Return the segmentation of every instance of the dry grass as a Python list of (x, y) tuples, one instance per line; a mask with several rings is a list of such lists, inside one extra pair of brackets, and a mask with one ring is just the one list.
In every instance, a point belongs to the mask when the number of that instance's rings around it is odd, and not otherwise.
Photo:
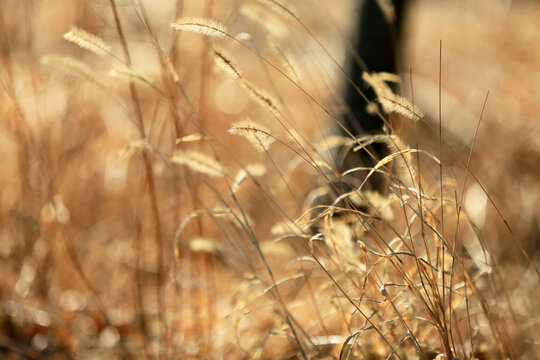
[[(0, 199), (0, 356), (9, 358), (158, 359), (383, 359), (387, 358), (534, 359), (539, 350), (540, 322), (539, 254), (540, 192), (538, 117), (539, 51), (531, 45), (540, 35), (540, 7), (533, 1), (460, 3), (417, 1), (410, 16), (403, 65), (400, 96), (393, 93), (385, 82), (399, 80), (393, 74), (366, 75), (377, 88), (387, 127), (382, 135), (361, 134), (357, 139), (335, 136), (337, 125), (346, 109), (339, 91), (346, 80), (343, 68), (353, 3), (294, 1), (90, 1), (0, 1), (1, 54), (0, 79), (1, 150)], [(373, 142), (386, 142), (391, 152), (372, 167), (341, 168), (340, 151), (367, 152)], [(371, 191), (369, 179), (376, 174), (386, 181), (382, 192)]]

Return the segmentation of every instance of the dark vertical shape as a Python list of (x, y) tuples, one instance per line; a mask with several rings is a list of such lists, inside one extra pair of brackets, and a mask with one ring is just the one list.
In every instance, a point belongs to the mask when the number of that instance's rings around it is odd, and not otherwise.
[[(362, 71), (377, 72), (383, 71), (397, 73), (397, 61), (400, 31), (405, 0), (398, 0), (394, 1), (396, 17), (394, 23), (388, 23), (383, 14), (376, 0), (362, 0), (359, 9), (358, 21), (355, 44), (355, 50), (363, 62), (355, 61), (353, 55), (349, 67), (349, 75), (352, 80), (370, 100), (375, 100), (375, 94), (365, 83), (362, 79)], [(344, 120), (347, 127), (355, 136), (365, 132), (373, 132), (381, 129), (383, 124), (379, 117), (366, 112), (366, 102), (352, 85), (348, 84), (345, 96), (347, 104), (351, 112), (348, 117)]]
[[(395, 14), (395, 21), (388, 22), (376, 0), (363, 0), (359, 6), (359, 11), (356, 38), (353, 43), (355, 47), (355, 52), (351, 54), (349, 63), (349, 76), (352, 81), (370, 101), (376, 101), (375, 93), (362, 79), (362, 72), (385, 72), (398, 73), (400, 30), (404, 10), (405, 0), (394, 0)], [(366, 111), (367, 104), (364, 98), (353, 85), (348, 84), (346, 89), (345, 98), (349, 110), (342, 122), (353, 136), (382, 133), (383, 121), (377, 114), (371, 114)], [(382, 158), (388, 154), (388, 149), (384, 143), (374, 143), (365, 150), (354, 152), (349, 148), (342, 149), (337, 160), (341, 171), (361, 166), (366, 167), (373, 167)], [(386, 182), (384, 176), (374, 173), (369, 182), (365, 184), (364, 190), (369, 188), (383, 192)], [(362, 172), (356, 172), (341, 180), (357, 186), (363, 181)], [(343, 136), (349, 136), (347, 132), (342, 130)]]
[[(370, 101), (375, 101), (376, 97), (373, 91), (367, 86), (362, 78), (362, 72), (386, 72), (397, 73), (399, 60), (400, 31), (406, 0), (394, 0), (395, 14), (395, 21), (390, 23), (385, 18), (383, 13), (376, 0), (360, 0), (356, 34), (352, 42), (354, 48), (349, 57), (348, 76), (352, 81)], [(362, 183), (369, 170), (361, 171), (357, 170), (349, 174), (336, 179), (330, 176), (330, 180), (326, 185), (326, 191), (322, 193), (317, 188), (317, 195), (309, 199), (310, 208), (319, 205), (334, 205), (346, 208), (352, 205), (342, 201), (335, 205), (335, 199), (345, 193), (353, 191), (363, 184), (362, 190), (370, 189), (385, 192), (386, 179), (382, 174), (374, 173), (366, 184)], [(341, 134), (346, 137), (352, 135), (357, 137), (367, 134), (376, 134), (382, 132), (383, 122), (377, 115), (373, 115), (366, 112), (367, 103), (354, 86), (348, 83), (344, 95), (349, 111), (341, 120), (347, 131), (340, 128)], [(376, 143), (369, 146), (367, 151), (352, 151), (352, 146), (345, 146), (333, 153), (340, 173), (353, 168), (362, 167), (372, 168), (378, 160), (388, 154), (388, 150), (384, 143)], [(311, 211), (312, 218), (319, 216), (322, 210)], [(360, 211), (368, 211), (365, 207), (354, 205)], [(340, 216), (338, 211), (332, 216)]]

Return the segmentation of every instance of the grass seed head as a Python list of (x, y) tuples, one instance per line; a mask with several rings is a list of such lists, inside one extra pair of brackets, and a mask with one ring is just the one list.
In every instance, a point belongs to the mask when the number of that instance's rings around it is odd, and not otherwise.
[(177, 20), (177, 21), (171, 24), (171, 27), (178, 31), (187, 31), (201, 34), (207, 36), (220, 39), (226, 39), (228, 35), (228, 31), (226, 27), (222, 24), (212, 19), (208, 19), (199, 17), (186, 17)]
[(65, 33), (63, 36), (65, 40), (72, 42), (76, 44), (82, 48), (90, 51), (97, 55), (101, 56), (105, 56), (111, 52), (111, 46), (99, 37), (84, 30), (74, 26), (72, 26), (69, 32)]

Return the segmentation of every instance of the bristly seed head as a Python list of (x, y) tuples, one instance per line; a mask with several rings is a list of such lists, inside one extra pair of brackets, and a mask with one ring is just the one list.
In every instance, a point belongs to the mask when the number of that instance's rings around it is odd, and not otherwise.
[(198, 33), (203, 35), (220, 39), (226, 39), (228, 35), (227, 28), (222, 24), (214, 20), (198, 17), (187, 17), (179, 19), (170, 25), (176, 30), (181, 31), (186, 31)]
[(212, 51), (215, 61), (216, 65), (224, 72), (229, 75), (233, 79), (238, 80), (242, 79), (242, 73), (234, 63), (234, 62), (226, 51), (220, 48), (215, 46)]
[(63, 35), (64, 39), (65, 39), (76, 44), (80, 47), (90, 51), (100, 56), (104, 56), (111, 52), (111, 46), (99, 37), (93, 34), (89, 33), (82, 29), (72, 26), (69, 32), (68, 32)]
[(227, 131), (234, 135), (238, 135), (243, 136), (258, 150), (262, 152), (268, 151), (271, 145), (271, 144), (275, 142), (275, 138), (271, 136), (269, 130), (258, 124), (249, 119), (239, 122), (234, 123), (231, 128)]

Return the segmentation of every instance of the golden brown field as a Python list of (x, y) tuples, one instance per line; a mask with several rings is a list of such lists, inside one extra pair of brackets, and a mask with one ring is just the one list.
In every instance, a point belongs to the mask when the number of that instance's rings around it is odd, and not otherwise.
[[(342, 93), (347, 80), (346, 62), (357, 2), (350, 0), (86, 0), (2, 0), (0, 12), (0, 359), (536, 359), (540, 350), (540, 39), (540, 6), (537, 1), (413, 1), (406, 16), (398, 98), (386, 84), (396, 76), (372, 73), (370, 83), (378, 92), (386, 127), (382, 134), (361, 134), (356, 138), (338, 136), (337, 125), (348, 112)], [(369, 153), (373, 142), (385, 142), (391, 153), (369, 168), (340, 169), (338, 155), (344, 149)], [(370, 177), (384, 179), (381, 192), (371, 191)], [(344, 178), (356, 185), (346, 189), (338, 185)]]

